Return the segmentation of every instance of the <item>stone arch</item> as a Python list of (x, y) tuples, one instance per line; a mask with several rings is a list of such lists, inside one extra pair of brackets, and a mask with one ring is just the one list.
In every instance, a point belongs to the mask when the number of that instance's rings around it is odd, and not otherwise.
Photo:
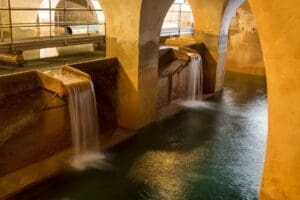
[[(187, 0), (176, 2), (176, 0), (174, 0), (173, 3), (168, 10), (167, 14), (164, 18), (162, 26), (161, 36), (166, 37), (174, 36), (178, 36), (188, 34), (193, 34), (193, 31), (187, 31), (182, 33), (181, 30), (185, 28), (183, 26), (182, 28), (183, 22), (188, 22), (188, 24), (185, 24), (187, 28), (193, 28), (194, 22), (194, 14), (188, 1)], [(180, 15), (176, 16), (175, 14), (176, 19), (176, 26), (174, 27), (173, 28), (174, 24), (169, 21), (168, 15), (169, 13), (171, 18), (175, 15), (172, 15), (175, 10)], [(165, 23), (169, 23), (165, 30), (164, 27)], [(185, 12), (188, 10), (186, 9), (191, 10), (191, 16), (190, 14), (189, 12)], [(190, 16), (192, 17), (188, 20), (187, 16)], [(170, 10), (172, 9), (172, 6), (174, 10)], [(172, 18), (173, 22), (175, 22)], [(192, 22), (191, 24), (189, 23)], [(166, 30), (165, 32), (163, 31)]]
[(241, 6), (237, 9), (236, 13), (232, 19), (230, 25), (228, 36), (225, 64), (224, 65), (225, 71), (229, 71), (245, 73), (249, 73), (257, 75), (264, 76), (265, 74), (265, 68), (263, 60), (263, 54), (259, 37), (253, 13), (247, 0), (243, 2)]
[(217, 69), (217, 76), (215, 76), (220, 80), (216, 81), (216, 90), (223, 87), (224, 82), (225, 70), (225, 63), (227, 47), (228, 35), (230, 23), (236, 11), (241, 5), (245, 0), (229, 0), (225, 9), (223, 16), (222, 22), (220, 28), (220, 32), (218, 48)]

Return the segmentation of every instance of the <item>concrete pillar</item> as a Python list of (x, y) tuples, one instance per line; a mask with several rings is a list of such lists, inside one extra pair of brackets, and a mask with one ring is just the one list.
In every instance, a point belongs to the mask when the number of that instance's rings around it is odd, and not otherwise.
[(158, 60), (159, 42), (161, 29), (164, 18), (171, 5), (173, 2), (173, 0), (143, 0), (142, 8), (141, 12), (140, 29), (139, 54), (139, 68), (140, 80), (139, 85), (141, 93), (140, 96), (141, 100), (140, 109), (141, 107), (141, 112), (145, 113), (143, 109), (144, 108), (148, 107), (149, 111), (145, 114), (142, 114), (141, 119), (140, 118), (142, 124), (146, 124), (156, 119), (157, 103), (157, 93), (158, 71)]
[[(114, 0), (100, 0), (100, 3), (103, 8), (106, 17), (107, 29), (106, 35), (107, 39), (107, 56), (117, 56), (121, 65), (121, 71), (119, 81), (119, 107), (119, 125), (128, 128), (139, 128), (155, 120), (156, 116), (157, 87), (156, 89), (157, 79), (158, 55), (160, 32), (163, 20), (168, 10), (173, 2), (173, 0), (145, 0), (141, 1), (135, 0), (126, 1)], [(194, 13), (196, 22), (195, 25), (196, 31), (195, 36), (199, 42), (204, 42), (207, 48), (204, 56), (208, 59), (207, 63), (212, 70), (209, 86), (209, 92), (214, 92), (220, 88), (215, 89), (216, 81), (220, 79), (216, 75), (216, 63), (220, 26), (225, 3), (225, 0), (215, 0), (211, 1), (201, 0), (190, 0), (190, 4)]]
[(100, 0), (100, 3), (103, 8), (106, 17), (107, 29), (106, 33), (107, 43), (107, 56), (114, 56), (118, 57), (121, 67), (118, 86), (118, 122), (121, 127), (131, 128), (136, 129), (144, 126), (152, 122), (156, 119), (157, 103), (157, 80), (158, 58), (159, 43), (160, 31), (164, 17), (173, 1), (174, 0), (146, 0), (142, 1), (138, 0), (130, 0), (126, 1), (114, 0)]
[(216, 79), (215, 90), (217, 91), (222, 89), (224, 85), (225, 73), (225, 65), (227, 49), (228, 38), (228, 34), (230, 25), (230, 23), (235, 14), (237, 10), (240, 6), (245, 0), (228, 0), (226, 7), (222, 16), (222, 21), (220, 27), (220, 31), (218, 43), (218, 55), (217, 62), (216, 75)]
[(300, 39), (299, 35), (300, 31), (299, 18), (300, 20), (299, 4), (298, 0), (283, 1), (279, 0), (249, 0), (250, 5), (254, 14), (258, 29), (263, 51), (266, 69), (268, 93), (269, 117), (269, 129), (266, 156), (261, 192), (260, 196), (262, 200), (277, 199), (286, 199), (293, 200), (300, 199), (300, 131), (299, 127), (300, 121), (300, 108), (299, 104), (300, 94), (300, 48)]
[[(142, 2), (137, 0), (129, 0), (125, 1), (115, 0), (99, 0), (100, 3), (104, 11), (106, 22), (106, 41), (107, 49), (106, 55), (109, 57), (114, 56), (118, 58), (121, 67), (118, 80), (118, 124), (122, 127), (136, 129), (144, 125), (139, 122), (142, 114), (139, 107), (141, 100), (139, 92), (139, 29), (140, 11)], [(148, 112), (148, 108), (144, 108), (145, 114)]]

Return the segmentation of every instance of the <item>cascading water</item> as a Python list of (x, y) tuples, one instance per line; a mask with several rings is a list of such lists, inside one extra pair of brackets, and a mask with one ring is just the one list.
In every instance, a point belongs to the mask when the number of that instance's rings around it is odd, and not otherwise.
[(70, 120), (72, 136), (73, 150), (74, 155), (71, 164), (74, 168), (81, 170), (85, 169), (87, 167), (92, 167), (99, 168), (102, 163), (104, 156), (100, 154), (99, 143), (99, 130), (97, 108), (95, 94), (92, 81), (88, 79), (84, 78), (79, 78), (75, 76), (67, 74), (62, 74), (61, 72), (54, 75), (54, 76), (62, 81), (68, 92), (68, 100)]
[(203, 89), (203, 72), (202, 59), (201, 55), (195, 54), (197, 55), (192, 54), (194, 55), (191, 55), (191, 61), (189, 65), (189, 73), (188, 92), (188, 101), (198, 101), (202, 99)]
[(83, 82), (78, 82), (71, 84), (67, 86), (68, 93), (68, 97), (69, 109), (70, 115), (71, 129), (73, 136), (74, 152), (75, 156), (79, 156), (87, 152), (91, 151), (95, 152), (99, 151), (99, 138), (98, 134), (99, 132), (97, 110), (96, 103), (92, 83), (89, 81), (81, 81)]
[(72, 133), (73, 145), (74, 157), (72, 161), (72, 166), (78, 169), (83, 169), (86, 167), (96, 167), (98, 163), (97, 162), (102, 159), (102, 157), (99, 152), (99, 132), (98, 121), (97, 108), (93, 86), (92, 82), (88, 80), (85, 80), (66, 85), (68, 92), (68, 100), (70, 116), (71, 128)]

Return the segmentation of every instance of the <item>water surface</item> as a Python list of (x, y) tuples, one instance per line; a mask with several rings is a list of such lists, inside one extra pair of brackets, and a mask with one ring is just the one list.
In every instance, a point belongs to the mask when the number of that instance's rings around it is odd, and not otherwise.
[(22, 194), (18, 199), (75, 200), (85, 200), (102, 199), (106, 200), (125, 199), (133, 200), (137, 199), (164, 200), (193, 200), (226, 199), (230, 200), (247, 199), (257, 199), (261, 180), (267, 132), (267, 114), (265, 80), (260, 77), (231, 73), (227, 73), (224, 92), (219, 96), (211, 99), (201, 104), (196, 108), (188, 109), (171, 118), (140, 130), (138, 135), (125, 143), (106, 152), (108, 164), (101, 170), (92, 169), (79, 172), (66, 172)]

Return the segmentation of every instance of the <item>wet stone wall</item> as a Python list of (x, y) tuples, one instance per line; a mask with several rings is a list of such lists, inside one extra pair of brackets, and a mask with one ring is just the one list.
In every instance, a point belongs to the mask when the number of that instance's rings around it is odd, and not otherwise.
[(98, 113), (98, 117), (100, 126), (100, 133), (104, 133), (112, 129), (117, 127), (117, 83), (119, 64), (117, 58), (109, 58), (105, 59), (101, 59), (89, 62), (80, 63), (69, 66), (80, 70), (90, 75), (93, 83), (96, 97)]
[(187, 77), (189, 57), (182, 57), (175, 54), (179, 52), (174, 53), (175, 50), (171, 49), (160, 49), (158, 80), (158, 109), (160, 109), (165, 106), (166, 106), (176, 99), (185, 99), (187, 96)]
[(0, 177), (51, 156), (71, 145), (70, 129), (68, 125), (69, 116), (65, 100), (55, 95), (55, 93), (45, 89), (40, 86), (40, 81), (37, 72), (28, 72), (20, 74), (4, 76), (0, 77), (1, 86), (0, 105)]

